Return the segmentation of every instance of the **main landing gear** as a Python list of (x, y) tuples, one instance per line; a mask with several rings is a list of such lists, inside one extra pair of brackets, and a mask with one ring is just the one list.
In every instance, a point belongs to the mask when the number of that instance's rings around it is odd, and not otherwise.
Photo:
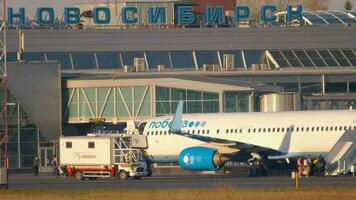
[(250, 166), (250, 176), (254, 177), (263, 176), (267, 176), (268, 174), (268, 167), (267, 165), (259, 155), (252, 155), (252, 157), (248, 162)]

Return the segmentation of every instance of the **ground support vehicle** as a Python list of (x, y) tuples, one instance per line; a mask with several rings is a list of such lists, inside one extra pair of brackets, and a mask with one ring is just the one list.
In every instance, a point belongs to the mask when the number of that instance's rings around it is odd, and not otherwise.
[(139, 179), (150, 174), (150, 170), (144, 155), (144, 151), (147, 146), (147, 141), (146, 136), (141, 135), (119, 134), (94, 134), (96, 133), (83, 136), (61, 137), (59, 141), (59, 161), (61, 170), (66, 176), (73, 177), (80, 180), (86, 178), (92, 179), (101, 178), (111, 178), (116, 177), (122, 179), (134, 178)]

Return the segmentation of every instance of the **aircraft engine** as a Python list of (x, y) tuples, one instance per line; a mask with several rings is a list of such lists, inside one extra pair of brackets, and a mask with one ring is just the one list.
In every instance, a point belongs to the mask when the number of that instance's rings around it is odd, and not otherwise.
[(188, 170), (214, 171), (218, 169), (223, 166), (224, 162), (228, 160), (229, 159), (219, 153), (216, 149), (207, 147), (191, 147), (185, 149), (180, 153), (179, 158), (179, 164), (183, 169)]

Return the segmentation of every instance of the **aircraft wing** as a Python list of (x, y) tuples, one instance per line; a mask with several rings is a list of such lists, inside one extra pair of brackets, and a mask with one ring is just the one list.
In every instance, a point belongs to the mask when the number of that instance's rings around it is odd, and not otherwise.
[(182, 123), (183, 105), (183, 101), (179, 101), (176, 112), (173, 119), (172, 124), (170, 128), (170, 132), (174, 134), (186, 137), (204, 142), (208, 143), (213, 146), (219, 147), (223, 146), (227, 147), (231, 149), (236, 149), (236, 151), (242, 151), (252, 153), (257, 153), (269, 151), (276, 152), (276, 150), (271, 149), (251, 144), (236, 141), (206, 136), (188, 133), (181, 130)]
[(193, 139), (208, 143), (218, 148), (222, 146), (224, 146), (230, 148), (235, 149), (238, 151), (242, 151), (252, 153), (256, 153), (268, 151), (276, 151), (271, 149), (251, 144), (240, 142), (211, 137), (194, 134), (193, 134), (182, 132), (178, 133), (173, 133), (175, 134)]

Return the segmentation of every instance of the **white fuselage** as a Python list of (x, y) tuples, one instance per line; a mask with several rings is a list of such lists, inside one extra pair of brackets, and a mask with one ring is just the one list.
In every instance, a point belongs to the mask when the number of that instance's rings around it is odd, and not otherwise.
[[(250, 144), (286, 153), (312, 155), (327, 154), (346, 130), (351, 129), (355, 130), (356, 124), (356, 111), (344, 110), (342, 111), (305, 111), (283, 112), (257, 113), (227, 113), (205, 114), (189, 114), (183, 115), (182, 131), (209, 137)], [(148, 142), (147, 154), (156, 162), (177, 162), (179, 154), (183, 149), (194, 146), (204, 146), (206, 143), (193, 139), (169, 133), (169, 124), (172, 120), (173, 116), (167, 116), (163, 117), (158, 117), (148, 121), (144, 129), (143, 134), (147, 136)], [(283, 140), (288, 131), (291, 137), (288, 145), (282, 145)]]

